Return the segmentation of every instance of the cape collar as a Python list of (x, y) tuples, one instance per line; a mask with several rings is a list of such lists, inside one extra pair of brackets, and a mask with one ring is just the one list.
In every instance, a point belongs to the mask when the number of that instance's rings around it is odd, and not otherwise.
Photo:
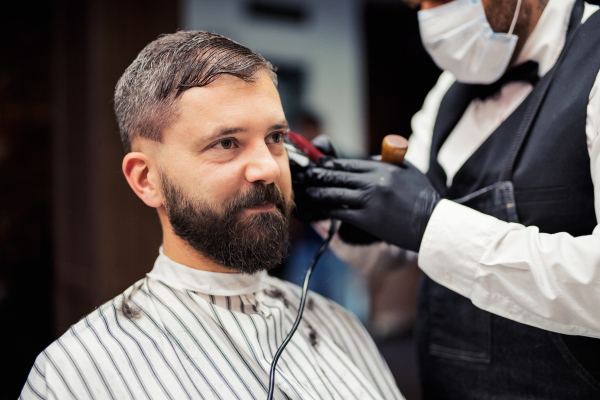
[(265, 278), (268, 276), (266, 270), (252, 275), (237, 273), (221, 273), (197, 270), (175, 262), (165, 255), (161, 246), (159, 256), (156, 260), (152, 271), (146, 275), (153, 279), (159, 280), (172, 287), (178, 289), (189, 290), (210, 295), (223, 296), (231, 296), (254, 293), (263, 289)]

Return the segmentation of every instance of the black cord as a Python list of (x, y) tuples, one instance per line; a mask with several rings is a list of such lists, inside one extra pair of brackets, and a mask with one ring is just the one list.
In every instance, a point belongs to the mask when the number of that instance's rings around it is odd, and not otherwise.
[(283, 351), (293, 336), (299, 325), (303, 314), (308, 292), (309, 281), (315, 266), (320, 257), (327, 248), (332, 238), (336, 231), (337, 221), (338, 220), (332, 219), (331, 224), (327, 238), (323, 242), (313, 257), (310, 263), (304, 279), (300, 304), (297, 317), (291, 330), (278, 349), (273, 359), (271, 366), (269, 380), (269, 387), (267, 400), (272, 400), (274, 391), (276, 367), (277, 362)]

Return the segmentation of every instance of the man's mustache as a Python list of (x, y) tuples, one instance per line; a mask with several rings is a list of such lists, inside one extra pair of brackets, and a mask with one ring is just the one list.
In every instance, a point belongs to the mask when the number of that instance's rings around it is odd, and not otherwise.
[(268, 184), (254, 183), (252, 188), (243, 193), (236, 196), (230, 201), (227, 207), (227, 212), (230, 212), (234, 213), (242, 209), (258, 206), (268, 203), (274, 204), (280, 211), (285, 212), (287, 202), (279, 187), (272, 183)]

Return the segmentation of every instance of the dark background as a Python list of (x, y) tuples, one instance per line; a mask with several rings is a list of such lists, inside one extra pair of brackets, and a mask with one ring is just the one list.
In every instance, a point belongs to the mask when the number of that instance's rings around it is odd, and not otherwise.
[[(117, 80), (141, 49), (161, 33), (174, 32), (178, 27), (178, 3), (160, 0), (97, 1), (35, 0), (31, 2), (14, 2), (0, 14), (0, 29), (4, 43), (0, 48), (0, 380), (0, 400), (17, 398), (36, 356), (73, 323), (141, 278), (152, 267), (161, 239), (160, 225), (154, 211), (143, 204), (130, 189), (121, 173), (122, 148), (112, 108), (112, 94)], [(364, 25), (367, 65), (369, 154), (379, 153), (382, 136), (392, 133), (410, 135), (410, 117), (420, 108), (426, 93), (434, 84), (439, 72), (421, 47), (415, 12), (395, 1), (367, 1), (364, 5)], [(388, 354), (390, 365), (394, 371), (394, 354)], [(412, 389), (401, 387), (407, 396)]]

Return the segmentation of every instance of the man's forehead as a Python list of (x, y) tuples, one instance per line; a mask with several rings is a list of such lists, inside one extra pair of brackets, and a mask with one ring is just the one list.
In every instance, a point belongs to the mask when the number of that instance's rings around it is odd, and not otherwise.
[(269, 83), (275, 87), (274, 83), (265, 70), (258, 70), (251, 78), (247, 80), (233, 75), (224, 73), (217, 76), (208, 84), (200, 86), (194, 86), (183, 92), (184, 95), (187, 91), (199, 88), (209, 88), (213, 89), (224, 88), (235, 88), (239, 89)]
[(247, 82), (239, 78), (231, 76), (222, 76), (204, 87), (193, 87), (184, 92), (177, 103), (177, 117), (173, 123), (166, 127), (163, 133), (163, 139), (167, 139), (171, 133), (182, 128), (197, 139), (205, 138), (216, 139), (222, 135), (242, 133), (252, 127), (262, 130), (273, 130), (272, 126), (282, 126), (287, 124), (277, 89), (269, 77), (263, 74), (258, 80)]
[(222, 75), (209, 84), (201, 87), (193, 87), (186, 90), (181, 96), (179, 102), (180, 104), (191, 105), (195, 103), (206, 103), (205, 106), (219, 106), (221, 102), (234, 103), (243, 100), (246, 96), (258, 98), (261, 97), (266, 97), (279, 100), (279, 94), (273, 82), (264, 74), (259, 74), (253, 81), (248, 81), (229, 75)]

